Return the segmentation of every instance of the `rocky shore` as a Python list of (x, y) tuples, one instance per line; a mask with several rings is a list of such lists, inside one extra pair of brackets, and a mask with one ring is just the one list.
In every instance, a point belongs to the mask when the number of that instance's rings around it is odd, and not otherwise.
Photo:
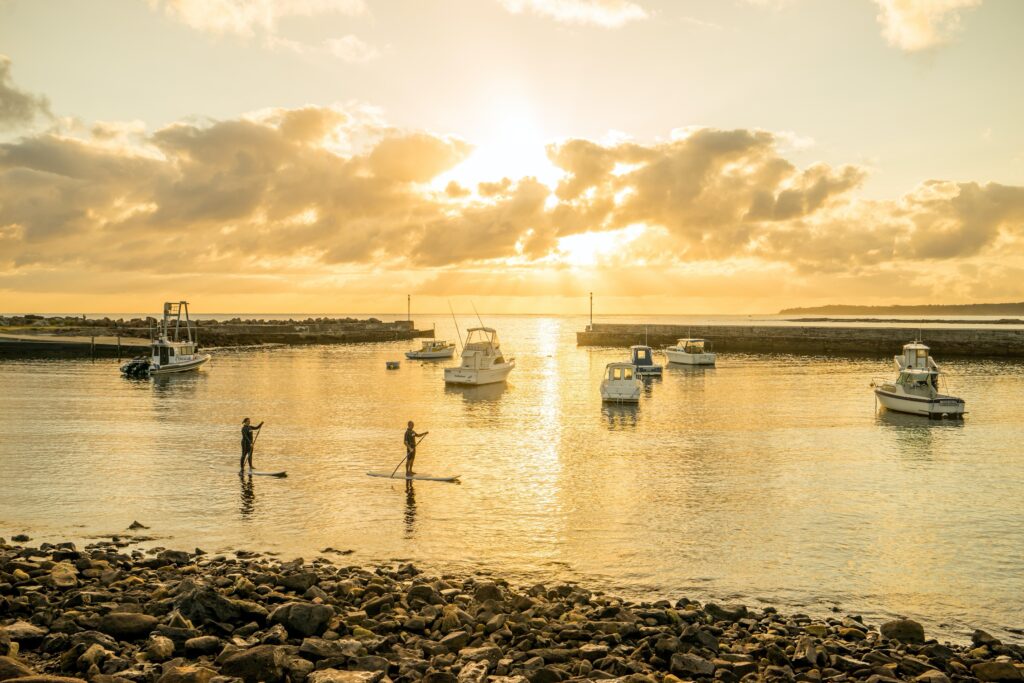
[(630, 683), (674, 683), (681, 680), (751, 681), (917, 681), (923, 683), (1024, 680), (1024, 649), (976, 630), (969, 646), (929, 640), (920, 624), (903, 618), (873, 628), (856, 616), (825, 619), (733, 605), (703, 604), (677, 596), (657, 602), (628, 602), (572, 584), (518, 588), (500, 580), (458, 576), (426, 576), (411, 564), (371, 569), (338, 565), (326, 559), (286, 561), (244, 552), (228, 557), (157, 548), (141, 551), (118, 537), (78, 548), (69, 543), (29, 547), (0, 540), (0, 681), (23, 683), (238, 683), (370, 683), (423, 680), (429, 683), (549, 683), (614, 680)]

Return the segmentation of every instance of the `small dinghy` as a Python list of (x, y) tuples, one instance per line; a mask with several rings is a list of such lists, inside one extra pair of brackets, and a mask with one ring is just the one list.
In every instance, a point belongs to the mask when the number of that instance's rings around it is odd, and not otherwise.
[(406, 475), (403, 473), (396, 473), (393, 475), (386, 472), (367, 472), (367, 476), (374, 477), (402, 480), (418, 480), (444, 482), (452, 483), (457, 482), (460, 475), (442, 476), (436, 476), (420, 474)]
[(449, 359), (453, 357), (455, 350), (454, 344), (444, 340), (427, 339), (422, 341), (420, 349), (406, 352), (405, 354), (408, 359), (420, 360)]

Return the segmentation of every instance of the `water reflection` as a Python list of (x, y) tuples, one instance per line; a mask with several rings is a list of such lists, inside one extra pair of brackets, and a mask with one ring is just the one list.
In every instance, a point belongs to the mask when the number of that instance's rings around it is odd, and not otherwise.
[(498, 383), (476, 386), (445, 384), (445, 395), (461, 395), (464, 400), (468, 403), (478, 403), (495, 402), (505, 393), (508, 388), (508, 382)]
[(627, 429), (636, 429), (639, 417), (639, 406), (635, 404), (625, 404), (603, 403), (602, 408), (602, 413), (608, 424), (608, 428), (612, 430)]
[(247, 519), (255, 512), (255, 490), (252, 475), (239, 472), (240, 490), (240, 500), (239, 511), (243, 519)]
[(406, 492), (405, 503), (404, 519), (405, 527), (405, 538), (410, 538), (414, 535), (416, 522), (416, 505), (414, 484), (413, 480), (406, 480), (405, 485), (405, 494)]

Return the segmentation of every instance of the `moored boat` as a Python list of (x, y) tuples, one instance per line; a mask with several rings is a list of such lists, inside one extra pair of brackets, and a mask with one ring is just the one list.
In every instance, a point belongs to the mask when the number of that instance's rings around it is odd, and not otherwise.
[[(198, 332), (193, 339), (192, 324), (188, 315), (188, 302), (165, 302), (157, 338), (152, 341), (149, 356), (139, 356), (123, 364), (120, 369), (123, 374), (133, 377), (140, 377), (171, 374), (195, 370), (210, 360), (211, 355), (198, 352)], [(185, 338), (181, 339), (181, 329), (184, 321)], [(171, 330), (173, 320), (173, 340)]]
[(635, 345), (630, 347), (630, 363), (636, 368), (635, 373), (640, 376), (662, 376), (663, 368), (660, 364), (656, 364), (653, 359), (653, 351), (650, 346), (642, 345)]
[(685, 339), (678, 339), (676, 345), (665, 348), (665, 355), (670, 363), (693, 365), (715, 365), (716, 355), (713, 351), (711, 342), (701, 339), (689, 338)]
[(899, 374), (894, 382), (873, 382), (872, 385), (877, 399), (886, 409), (899, 412), (936, 418), (946, 417), (961, 418), (965, 412), (965, 401), (960, 398), (939, 393), (939, 368), (931, 356), (929, 347), (918, 341), (903, 345), (903, 354), (894, 357), (894, 361)]
[(405, 355), (408, 359), (428, 360), (453, 358), (455, 350), (455, 344), (443, 340), (427, 339), (422, 341), (420, 349), (406, 352)]
[(461, 356), (462, 360), (460, 366), (444, 368), (444, 380), (447, 384), (476, 385), (492, 384), (504, 381), (515, 366), (515, 359), (505, 357), (501, 349), (497, 332), (491, 327), (478, 327), (468, 329), (466, 340)]
[(601, 383), (600, 390), (603, 401), (618, 403), (635, 403), (639, 402), (643, 387), (643, 382), (637, 377), (635, 366), (630, 363), (622, 362), (614, 362), (606, 365), (604, 378)]

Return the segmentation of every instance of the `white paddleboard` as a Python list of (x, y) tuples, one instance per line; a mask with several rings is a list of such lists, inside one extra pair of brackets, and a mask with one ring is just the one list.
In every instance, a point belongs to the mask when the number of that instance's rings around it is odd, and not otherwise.
[(459, 475), (445, 476), (436, 476), (416, 474), (409, 476), (397, 473), (393, 476), (385, 472), (367, 472), (367, 476), (403, 480), (419, 480), (445, 482), (453, 482), (458, 481)]
[(271, 472), (253, 471), (249, 471), (248, 474), (255, 476), (263, 476), (282, 477), (287, 477), (287, 471)]

